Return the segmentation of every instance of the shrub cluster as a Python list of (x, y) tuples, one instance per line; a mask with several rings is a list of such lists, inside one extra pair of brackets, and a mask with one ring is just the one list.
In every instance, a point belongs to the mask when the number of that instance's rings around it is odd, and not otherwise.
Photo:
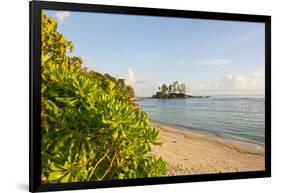
[(159, 145), (159, 131), (150, 124), (149, 118), (145, 112), (136, 107), (132, 100), (134, 93), (132, 88), (126, 85), (122, 79), (117, 79), (107, 74), (103, 75), (93, 71), (82, 68), (82, 58), (68, 55), (67, 53), (72, 51), (74, 47), (71, 41), (66, 40), (63, 34), (57, 32), (57, 23), (53, 18), (49, 17), (42, 13), (42, 44), (41, 69), (42, 73), (41, 82), (41, 116), (42, 138), (42, 174), (41, 179), (43, 183), (59, 183), (132, 178), (137, 178), (159, 176), (165, 175), (166, 171), (166, 162), (161, 158), (155, 156), (151, 151), (151, 145)]

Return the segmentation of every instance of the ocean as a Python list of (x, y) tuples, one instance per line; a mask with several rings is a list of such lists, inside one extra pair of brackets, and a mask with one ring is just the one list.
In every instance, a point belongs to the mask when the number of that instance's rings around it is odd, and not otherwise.
[(265, 140), (265, 100), (263, 96), (212, 96), (208, 98), (198, 98), (176, 99), (144, 99), (137, 102), (140, 106), (149, 116), (151, 121), (177, 127), (183, 129), (191, 129), (195, 131), (208, 133), (231, 139), (256, 144), (263, 145)]

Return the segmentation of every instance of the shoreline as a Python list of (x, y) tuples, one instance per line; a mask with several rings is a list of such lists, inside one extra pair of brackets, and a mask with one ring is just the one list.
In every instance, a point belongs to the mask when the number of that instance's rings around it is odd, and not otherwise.
[(264, 145), (253, 145), (213, 135), (204, 134), (203, 132), (198, 132), (190, 130), (186, 130), (172, 126), (170, 126), (159, 123), (152, 122), (152, 125), (160, 130), (160, 137), (162, 144), (161, 146), (153, 146), (152, 149), (155, 154), (162, 157), (168, 164), (168, 169), (167, 176), (180, 175), (205, 174), (210, 173), (223, 173), (232, 172), (255, 171), (260, 171), (265, 170), (265, 166)]
[(208, 131), (198, 128), (188, 126), (184, 126), (178, 125), (168, 124), (151, 120), (151, 123), (154, 125), (159, 125), (171, 128), (185, 132), (191, 133), (213, 138), (222, 139), (228, 141), (230, 141), (234, 143), (248, 146), (260, 148), (264, 148), (264, 143), (248, 139), (244, 138), (240, 138), (232, 136), (222, 135), (224, 134), (219, 134), (215, 132)]

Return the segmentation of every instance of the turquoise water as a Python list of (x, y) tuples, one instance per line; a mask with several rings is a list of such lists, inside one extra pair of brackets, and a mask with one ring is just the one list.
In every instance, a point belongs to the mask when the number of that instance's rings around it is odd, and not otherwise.
[(164, 100), (158, 99), (145, 99), (137, 102), (145, 112), (147, 112), (151, 120), (157, 122), (185, 129), (191, 129), (203, 132), (211, 133), (219, 136), (256, 144), (264, 144), (265, 128), (265, 102), (264, 97), (256, 96), (237, 96), (233, 97), (227, 96), (215, 96), (208, 98), (171, 99)]

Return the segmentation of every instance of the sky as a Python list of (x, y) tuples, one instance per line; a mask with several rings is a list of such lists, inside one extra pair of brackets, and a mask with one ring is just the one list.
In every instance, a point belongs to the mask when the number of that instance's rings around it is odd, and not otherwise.
[(103, 73), (108, 73), (116, 77), (126, 79), (126, 83), (134, 88), (137, 97), (152, 96), (163, 83), (170, 84), (175, 81), (186, 84), (188, 94), (193, 95), (264, 95), (265, 39), (265, 28), (264, 23), (244, 22), (215, 20), (160, 17), (97, 13), (59, 11), (47, 10), (46, 14), (55, 18), (58, 23), (58, 31), (64, 34), (67, 39), (72, 41), (74, 45), (73, 55), (82, 57), (84, 67)]

